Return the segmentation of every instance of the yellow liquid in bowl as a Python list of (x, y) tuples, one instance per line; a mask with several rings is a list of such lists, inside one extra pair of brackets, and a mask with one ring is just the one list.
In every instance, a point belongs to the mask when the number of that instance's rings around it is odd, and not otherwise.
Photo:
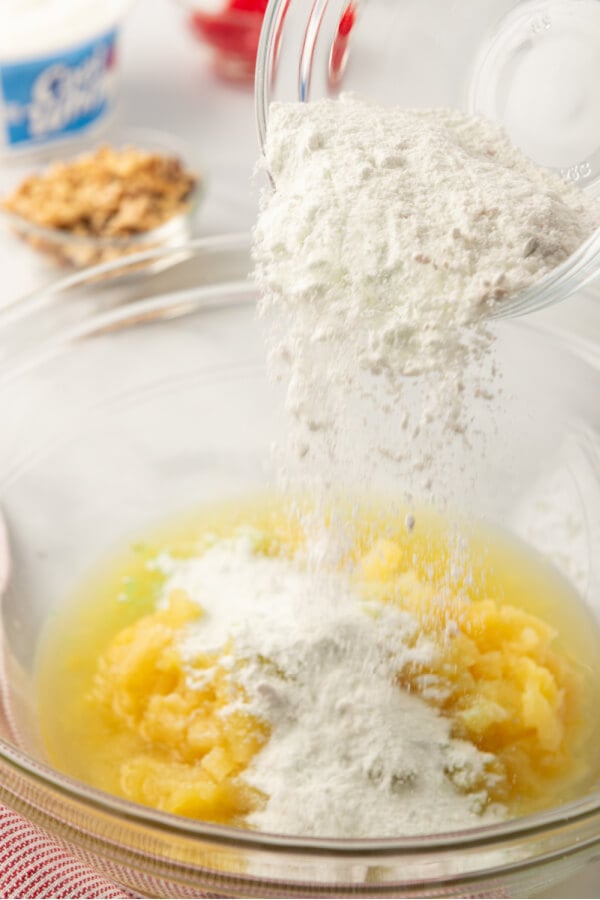
[[(407, 530), (404, 510), (391, 515), (373, 507), (345, 522), (346, 546), (338, 562), (370, 605), (393, 603), (410, 612), (439, 647), (434, 661), (398, 673), (398, 685), (419, 695), (452, 721), (454, 734), (495, 755), (496, 784), (489, 792), (489, 803), (503, 803), (513, 816), (556, 805), (581, 795), (595, 780), (599, 766), (600, 637), (596, 623), (567, 582), (548, 563), (524, 545), (495, 530), (450, 522), (425, 510), (417, 511), (415, 528)], [(75, 592), (49, 626), (39, 654), (39, 711), (42, 733), (50, 761), (61, 770), (105, 790), (170, 812), (230, 824), (244, 824), (244, 816), (266, 800), (244, 784), (244, 770), (269, 737), (269, 726), (241, 712), (225, 717), (220, 713), (235, 697), (216, 655), (196, 663), (211, 673), (201, 689), (190, 687), (177, 643), (182, 627), (202, 614), (187, 596), (172, 596), (166, 608), (155, 610), (164, 577), (151, 563), (161, 551), (182, 559), (198, 555), (207, 544), (251, 527), (256, 535), (257, 554), (293, 557), (306, 542), (299, 520), (271, 497), (256, 501), (219, 506), (152, 530), (137, 544), (103, 564)]]

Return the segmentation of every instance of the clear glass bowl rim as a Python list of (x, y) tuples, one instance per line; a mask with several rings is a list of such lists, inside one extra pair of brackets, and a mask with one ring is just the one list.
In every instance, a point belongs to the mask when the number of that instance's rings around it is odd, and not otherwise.
[[(489, 826), (444, 834), (383, 839), (352, 839), (308, 838), (259, 832), (213, 824), (165, 813), (130, 802), (86, 785), (37, 760), (8, 741), (0, 737), (0, 765), (31, 784), (83, 804), (87, 809), (155, 829), (164, 834), (177, 835), (244, 850), (266, 850), (280, 854), (326, 855), (328, 859), (347, 860), (358, 855), (377, 858), (410, 856), (484, 849), (495, 850), (516, 839), (550, 837), (554, 828), (583, 825), (592, 831), (587, 843), (600, 843), (600, 787), (586, 797), (547, 811)], [(163, 310), (167, 317), (171, 309), (177, 315), (197, 314), (204, 308), (233, 307), (255, 303), (256, 289), (249, 281), (226, 281), (192, 290), (168, 292), (147, 300), (137, 300), (107, 311), (85, 315), (75, 331), (57, 324), (56, 346), (67, 349), (73, 338), (91, 337), (111, 324), (126, 327), (142, 315)], [(86, 284), (90, 278), (122, 265), (122, 260), (114, 260), (61, 280), (0, 312), (0, 345), (13, 324), (38, 314), (46, 306), (60, 305), (60, 290)], [(159, 248), (129, 257), (133, 261), (149, 262), (172, 254), (175, 259), (250, 248), (250, 236), (243, 233), (195, 239), (175, 247)], [(534, 330), (558, 341), (600, 371), (600, 345), (583, 338), (566, 334), (553, 326), (535, 325)], [(537, 864), (538, 857), (507, 863), (506, 870)], [(31, 366), (19, 367), (14, 376), (45, 361), (48, 354), (36, 352)], [(483, 875), (479, 869), (448, 878), (452, 883)], [(11, 788), (0, 784), (0, 796), (10, 805)], [(180, 313), (183, 294), (187, 303), (195, 296), (197, 302)], [(0, 374), (0, 387), (12, 378), (6, 370)], [(571, 849), (575, 853), (587, 845), (575, 842)], [(561, 848), (561, 858), (570, 852)], [(501, 865), (493, 870), (500, 872), (505, 868)]]

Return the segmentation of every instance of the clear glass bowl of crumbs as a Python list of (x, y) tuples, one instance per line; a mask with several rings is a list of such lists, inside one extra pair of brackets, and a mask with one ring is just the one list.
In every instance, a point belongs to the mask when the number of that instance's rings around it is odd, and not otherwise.
[[(537, 163), (554, 170), (596, 198), (600, 198), (600, 7), (596, 0), (494, 0), (485, 4), (472, 0), (453, 4), (438, 0), (410, 0), (406, 2), (346, 0), (273, 0), (266, 11), (257, 60), (255, 91), (259, 135), (263, 147), (271, 101), (312, 100), (353, 92), (379, 103), (407, 108), (451, 107), (484, 117), (502, 125), (515, 145)], [(600, 270), (600, 228), (561, 265), (504, 307), (504, 312), (523, 312), (556, 303), (596, 278)]]
[(126, 258), (154, 248), (176, 246), (190, 238), (195, 218), (204, 195), (205, 175), (189, 147), (176, 136), (151, 129), (121, 126), (115, 122), (101, 140), (96, 135), (60, 146), (60, 155), (46, 155), (42, 160), (34, 155), (25, 156), (6, 166), (0, 174), (0, 216), (11, 235), (24, 242), (57, 272), (71, 273), (121, 259), (121, 267), (108, 266), (105, 275), (97, 273), (95, 277), (113, 282), (117, 278), (134, 277), (144, 263), (128, 263)]
[[(94, 789), (50, 765), (41, 743), (35, 708), (36, 659), (41, 637), (75, 583), (113, 547), (133, 539), (146, 525), (182, 510), (261, 491), (270, 486), (269, 447), (283, 434), (281, 388), (266, 381), (263, 337), (255, 306), (256, 290), (249, 278), (249, 238), (244, 235), (195, 241), (177, 250), (155, 250), (157, 261), (176, 253), (166, 271), (109, 292), (84, 279), (39, 294), (0, 315), (0, 416), (4, 427), (0, 455), (0, 505), (5, 525), (0, 534), (0, 576), (2, 636), (2, 716), (0, 720), (0, 800), (61, 839), (110, 878), (145, 896), (401, 897), (530, 896), (578, 872), (600, 855), (600, 781), (594, 776), (585, 791), (567, 803), (530, 816), (460, 832), (422, 836), (346, 840), (260, 833), (166, 814)], [(443, 461), (464, 510), (519, 536), (557, 568), (582, 599), (591, 627), (600, 621), (600, 427), (597, 404), (600, 388), (600, 324), (593, 302), (581, 297), (572, 301), (590, 321), (588, 340), (571, 336), (553, 323), (553, 310), (495, 322), (495, 361), (503, 380), (503, 400), (493, 412), (474, 398), (472, 442)], [(397, 468), (383, 460), (377, 474), (379, 488), (388, 495), (399, 490)], [(360, 471), (348, 476), (360, 485)]]

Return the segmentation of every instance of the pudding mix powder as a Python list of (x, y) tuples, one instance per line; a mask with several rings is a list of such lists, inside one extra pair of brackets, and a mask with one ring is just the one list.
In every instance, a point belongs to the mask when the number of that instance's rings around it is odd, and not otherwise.
[[(471, 401), (492, 403), (497, 393), (488, 314), (574, 253), (600, 222), (597, 208), (576, 189), (528, 160), (495, 125), (453, 110), (398, 110), (348, 98), (271, 106), (264, 160), (275, 187), (265, 194), (254, 236), (254, 253), (272, 374), (286, 381), (289, 442), (279, 453), (281, 487), (328, 493), (340, 472), (360, 472), (361, 488), (369, 489), (382, 459), (397, 465), (409, 492), (417, 485), (435, 501), (430, 471), (443, 449), (469, 439)], [(419, 633), (415, 618), (394, 608), (368, 617), (342, 574), (317, 563), (331, 550), (308, 540), (308, 560), (296, 561), (256, 556), (249, 536), (216, 545), (195, 561), (163, 560), (168, 577), (164, 592), (182, 587), (205, 611), (199, 626), (189, 628), (180, 646), (189, 659), (233, 641), (232, 674), (245, 687), (248, 711), (269, 723), (272, 735), (243, 777), (268, 797), (265, 807), (251, 815), (248, 823), (262, 830), (336, 837), (369, 837), (447, 831), (495, 821), (507, 811), (486, 805), (486, 791), (493, 779), (490, 756), (452, 735), (450, 723), (423, 700), (398, 688), (394, 675), (410, 660), (431, 658), (436, 649)]]

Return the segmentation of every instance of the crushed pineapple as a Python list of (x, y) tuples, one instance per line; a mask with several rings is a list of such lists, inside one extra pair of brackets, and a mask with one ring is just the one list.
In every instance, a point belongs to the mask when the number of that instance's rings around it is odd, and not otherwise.
[[(179, 559), (201, 552), (208, 542), (252, 528), (256, 554), (294, 556), (304, 539), (296, 521), (275, 505), (262, 504), (221, 514), (212, 510), (197, 521), (154, 536), (130, 557), (95, 575), (64, 609), (42, 651), (39, 672), (41, 722), (48, 753), (57, 766), (97, 786), (162, 810), (226, 824), (243, 824), (248, 813), (260, 807), (266, 799), (244, 783), (244, 771), (269, 737), (268, 727), (237, 708), (227, 714), (223, 710), (241, 696), (219, 654), (193, 660), (193, 681), (178, 649), (181, 631), (203, 614), (184, 592), (173, 591), (165, 608), (155, 608), (162, 582), (152, 562), (162, 549)], [(598, 637), (555, 575), (512, 545), (503, 548), (496, 536), (483, 533), (479, 542), (467, 537), (463, 570), (453, 571), (456, 556), (447, 524), (419, 512), (416, 527), (407, 532), (403, 516), (389, 520), (377, 511), (354, 529), (341, 565), (351, 568), (368, 612), (376, 615), (381, 604), (394, 603), (418, 618), (424, 638), (437, 647), (434, 658), (398, 672), (398, 684), (424, 698), (452, 721), (454, 733), (496, 757), (490, 800), (504, 803), (516, 814), (573, 798), (598, 770), (592, 749), (598, 741), (589, 723), (598, 704)], [(57, 716), (56, 693), (64, 699)], [(222, 650), (231, 657), (232, 646)]]
[(503, 605), (491, 598), (474, 601), (465, 593), (455, 593), (422, 580), (407, 561), (401, 547), (393, 540), (381, 539), (363, 556), (357, 568), (358, 580), (364, 594), (383, 603), (394, 603), (418, 618), (425, 634), (433, 638), (438, 649), (433, 663), (414, 666), (399, 673), (399, 684), (420, 694), (453, 721), (456, 736), (470, 740), (480, 749), (494, 754), (503, 776), (494, 789), (496, 800), (529, 809), (542, 802), (548, 786), (560, 779), (575, 779), (581, 775), (573, 759), (576, 733), (581, 730), (581, 675), (567, 657), (555, 649), (556, 631), (540, 619), (512, 605)]
[(186, 671), (175, 643), (182, 627), (201, 616), (201, 610), (181, 591), (173, 591), (165, 608), (151, 613), (118, 633), (98, 663), (89, 702), (116, 731), (125, 730), (138, 739), (137, 751), (120, 764), (120, 785), (123, 795), (161, 810), (218, 822), (236, 822), (264, 799), (237, 777), (268, 738), (267, 727), (239, 710), (223, 717), (219, 712), (235, 700), (241, 690), (231, 683), (216, 657), (207, 655), (194, 661), (194, 670), (207, 673), (200, 686), (189, 687)]

